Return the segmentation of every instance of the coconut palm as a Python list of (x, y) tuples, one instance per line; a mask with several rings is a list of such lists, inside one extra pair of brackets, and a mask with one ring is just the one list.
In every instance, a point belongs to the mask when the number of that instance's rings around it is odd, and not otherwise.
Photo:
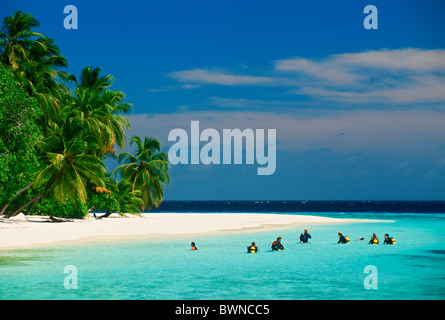
[(101, 209), (105, 209), (106, 213), (98, 218), (104, 218), (110, 216), (114, 211), (122, 215), (126, 213), (137, 214), (141, 213), (140, 208), (142, 204), (141, 194), (140, 190), (133, 190), (133, 186), (129, 181), (125, 179), (121, 179), (118, 184), (116, 179), (109, 177), (105, 178), (106, 189), (99, 187), (94, 188), (95, 192), (103, 195), (107, 198), (104, 202)]
[(119, 208), (118, 213), (122, 215), (126, 213), (140, 213), (141, 211), (140, 209), (143, 204), (141, 197), (141, 190), (133, 190), (133, 185), (127, 180), (123, 179), (118, 183), (117, 188), (118, 192), (117, 193), (116, 199), (119, 204)]
[(23, 89), (31, 96), (35, 97), (39, 106), (43, 113), (44, 119), (41, 127), (46, 132), (47, 126), (51, 126), (53, 122), (57, 122), (61, 119), (60, 116), (61, 105), (66, 104), (65, 100), (69, 99), (69, 89), (64, 85), (55, 80), (56, 74), (57, 74), (55, 70), (48, 69), (43, 63), (37, 62), (29, 63), (25, 62), (23, 67), (15, 72), (15, 77), (22, 86)]
[(86, 203), (87, 195), (87, 191), (86, 187), (88, 183), (101, 187), (105, 187), (103, 180), (106, 171), (106, 167), (102, 160), (96, 156), (91, 154), (91, 150), (94, 150), (97, 141), (95, 137), (90, 135), (85, 135), (82, 123), (79, 119), (73, 118), (68, 118), (64, 127), (43, 139), (39, 144), (39, 148), (42, 154), (41, 158), (47, 165), (35, 174), (35, 179), (31, 184), (34, 189), (38, 190), (38, 194), (33, 198), (8, 216), (12, 216), (17, 214), (27, 207), (32, 206), (27, 209), (28, 214), (39, 200), (43, 198), (50, 198), (55, 202), (65, 203), (71, 201), (75, 206)]
[[(17, 11), (13, 16), (4, 18), (3, 22), (3, 26), (0, 33), (0, 49), (1, 47), (0, 62), (4, 65), (10, 66), (15, 70), (19, 68), (20, 63), (26, 61), (31, 62), (30, 49), (34, 44), (45, 48), (45, 44), (38, 41), (45, 38), (39, 33), (33, 31), (31, 30), (41, 25), (40, 24), (37, 19), (30, 14), (24, 13), (21, 11)], [(32, 39), (38, 37), (40, 39)]]
[[(124, 92), (110, 90), (114, 80), (111, 75), (101, 76), (101, 68), (86, 67), (82, 71), (79, 79), (59, 69), (67, 67), (67, 60), (62, 55), (52, 39), (34, 31), (40, 24), (32, 15), (17, 11), (13, 16), (4, 18), (0, 34), (0, 63), (10, 69), (16, 81), (28, 95), (36, 99), (43, 112), (35, 121), (42, 131), (42, 140), (37, 143), (40, 161), (32, 180), (15, 193), (13, 200), (27, 202), (11, 214), (14, 215), (26, 208), (26, 214), (42, 199), (59, 204), (69, 203), (68, 208), (72, 205), (84, 208), (89, 194), (105, 191), (110, 197), (109, 204), (114, 212), (138, 213), (142, 209), (160, 205), (164, 195), (164, 187), (170, 182), (168, 154), (160, 152), (161, 147), (159, 141), (153, 138), (146, 137), (144, 143), (137, 136), (130, 139), (131, 143), (136, 145), (136, 154), (123, 153), (119, 160), (128, 164), (118, 167), (124, 178), (118, 183), (114, 180), (110, 182), (105, 177), (106, 167), (102, 160), (107, 155), (116, 155), (115, 146), (124, 149), (126, 139), (125, 130), (130, 128), (130, 121), (122, 116), (130, 112), (131, 105), (124, 102)], [(60, 81), (70, 81), (75, 85), (71, 89)], [(25, 191), (30, 196), (24, 200), (22, 198)], [(5, 212), (7, 205), (0, 212)]]
[(32, 15), (18, 11), (11, 17), (6, 17), (3, 21), (3, 26), (0, 33), (0, 63), (4, 65), (12, 68), (14, 76), (28, 95), (35, 96), (44, 115), (44, 120), (41, 127), (46, 130), (45, 126), (51, 121), (57, 119), (61, 104), (64, 96), (68, 95), (69, 89), (58, 80), (67, 80), (71, 76), (67, 73), (57, 69), (68, 66), (67, 59), (61, 55), (59, 48), (55, 45), (54, 40), (32, 30), (41, 24)]
[(157, 208), (161, 203), (164, 196), (164, 187), (168, 185), (171, 179), (168, 171), (170, 167), (167, 153), (161, 151), (161, 143), (155, 138), (146, 136), (143, 143), (140, 137), (136, 135), (130, 139), (130, 145), (136, 144), (135, 156), (128, 152), (121, 153), (118, 159), (120, 163), (126, 163), (116, 167), (111, 174), (118, 174), (129, 181), (132, 185), (132, 190), (141, 190), (142, 203), (141, 210), (151, 209), (153, 205)]
[(109, 75), (103, 77), (99, 75), (101, 68), (88, 66), (83, 69), (79, 80), (75, 79), (76, 86), (71, 104), (64, 109), (62, 113), (84, 120), (88, 131), (97, 136), (100, 142), (100, 150), (98, 150), (98, 155), (111, 154), (115, 154), (114, 146), (115, 144), (122, 148), (125, 146), (125, 129), (130, 129), (130, 124), (129, 120), (121, 116), (122, 113), (129, 113), (131, 105), (123, 102), (125, 96), (122, 92), (109, 90), (108, 89), (112, 84), (113, 78)]
[(34, 187), (38, 189), (43, 187), (41, 194), (42, 196), (49, 195), (56, 201), (63, 203), (70, 199), (74, 204), (79, 202), (85, 205), (87, 196), (86, 187), (87, 183), (91, 183), (96, 186), (105, 187), (103, 180), (106, 171), (106, 167), (102, 160), (91, 153), (97, 143), (96, 137), (89, 135), (85, 135), (82, 123), (79, 119), (73, 118), (68, 118), (65, 125), (60, 131), (50, 135), (43, 140), (40, 144), (40, 149), (43, 153), (43, 157), (48, 165), (37, 173), (34, 183)]

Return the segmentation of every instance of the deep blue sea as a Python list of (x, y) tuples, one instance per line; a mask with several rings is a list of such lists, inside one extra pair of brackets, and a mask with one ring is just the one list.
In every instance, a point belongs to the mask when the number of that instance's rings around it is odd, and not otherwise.
[[(276, 231), (246, 232), (151, 240), (128, 240), (108, 243), (61, 246), (0, 252), (0, 299), (223, 299), (288, 300), (307, 299), (445, 299), (445, 218), (443, 202), (427, 203), (422, 213), (422, 204), (397, 202), (402, 206), (397, 211), (396, 204), (380, 203), (377, 210), (375, 201), (362, 211), (344, 210), (349, 207), (357, 208), (358, 204), (338, 203), (323, 211), (308, 210), (304, 212), (296, 205), (294, 211), (283, 202), (277, 202), (275, 206), (259, 202), (251, 202), (250, 210), (247, 202), (227, 204), (200, 203), (168, 203), (157, 211), (176, 212), (253, 212), (292, 214), (307, 214), (333, 217), (374, 219), (376, 222), (329, 225), (311, 225)], [(367, 245), (368, 241), (374, 231), (381, 240), (387, 232), (398, 241), (396, 245)], [(272, 252), (269, 245), (280, 235), (286, 250), (279, 252)], [(313, 237), (307, 245), (298, 243), (299, 234), (307, 227)], [(352, 241), (346, 245), (337, 244), (337, 231), (349, 236)], [(259, 246), (259, 253), (247, 255), (246, 248), (253, 240)], [(190, 241), (195, 241), (199, 251), (190, 251)], [(73, 287), (74, 267), (77, 274), (77, 289)], [(269, 207), (266, 212), (257, 208)], [(312, 202), (312, 208), (321, 204)], [(308, 208), (309, 202), (300, 204)], [(366, 241), (358, 241), (363, 236)]]

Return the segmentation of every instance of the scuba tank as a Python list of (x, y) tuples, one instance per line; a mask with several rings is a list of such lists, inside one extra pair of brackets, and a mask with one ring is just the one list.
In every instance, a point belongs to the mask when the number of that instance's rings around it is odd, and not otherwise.
[(248, 252), (251, 253), (256, 253), (256, 251), (257, 251), (255, 246), (249, 246), (249, 248)]

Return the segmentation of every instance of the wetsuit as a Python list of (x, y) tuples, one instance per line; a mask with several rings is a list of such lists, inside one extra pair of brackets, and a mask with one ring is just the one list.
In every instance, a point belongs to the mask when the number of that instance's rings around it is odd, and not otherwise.
[(251, 246), (253, 245), (247, 247), (247, 252), (250, 253), (256, 253), (258, 250), (257, 246)]
[(393, 244), (393, 238), (389, 237), (387, 238), (385, 238), (384, 243), (385, 244)]
[(284, 250), (284, 246), (280, 243), (282, 242), (274, 241), (272, 244), (272, 250)]
[(379, 241), (377, 237), (372, 237), (368, 243), (369, 244), (379, 244)]
[(311, 237), (312, 236), (308, 233), (304, 233), (300, 235), (300, 242), (305, 243), (309, 242), (308, 241)]
[(347, 242), (346, 238), (342, 235), (338, 236), (340, 237), (338, 243), (346, 244)]

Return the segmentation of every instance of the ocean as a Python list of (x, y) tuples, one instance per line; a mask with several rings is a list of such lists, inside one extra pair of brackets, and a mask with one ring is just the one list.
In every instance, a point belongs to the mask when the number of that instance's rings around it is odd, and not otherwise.
[(297, 201), (259, 201), (165, 201), (157, 208), (153, 208), (151, 212), (210, 212), (259, 213), (320, 213), (327, 212), (340, 213), (344, 212), (357, 213), (445, 213), (445, 201), (375, 201), (371, 200), (355, 201), (313, 201), (309, 200)]
[[(122, 240), (111, 243), (100, 243), (17, 250), (0, 252), (0, 299), (112, 299), (187, 300), (191, 299), (222, 300), (345, 300), (358, 299), (369, 300), (421, 300), (428, 299), (441, 300), (445, 298), (445, 225), (444, 202), (338, 202), (331, 206), (326, 202), (303, 202), (299, 205), (289, 202), (222, 201), (218, 202), (166, 202), (155, 212), (251, 212), (293, 214), (307, 214), (334, 217), (375, 219), (375, 222), (332, 225), (311, 225), (281, 230), (240, 233), (231, 233), (151, 240)], [(398, 241), (396, 245), (367, 245), (368, 241), (374, 231), (383, 243), (383, 234), (388, 233)], [(270, 250), (271, 242), (281, 235), (285, 251), (275, 252)], [(299, 244), (298, 239), (304, 228), (308, 228), (313, 238), (306, 244)], [(350, 243), (345, 245), (337, 244), (339, 230), (350, 238)], [(258, 254), (248, 254), (246, 248), (254, 240), (259, 248)], [(199, 251), (190, 251), (190, 241), (195, 241)]]

